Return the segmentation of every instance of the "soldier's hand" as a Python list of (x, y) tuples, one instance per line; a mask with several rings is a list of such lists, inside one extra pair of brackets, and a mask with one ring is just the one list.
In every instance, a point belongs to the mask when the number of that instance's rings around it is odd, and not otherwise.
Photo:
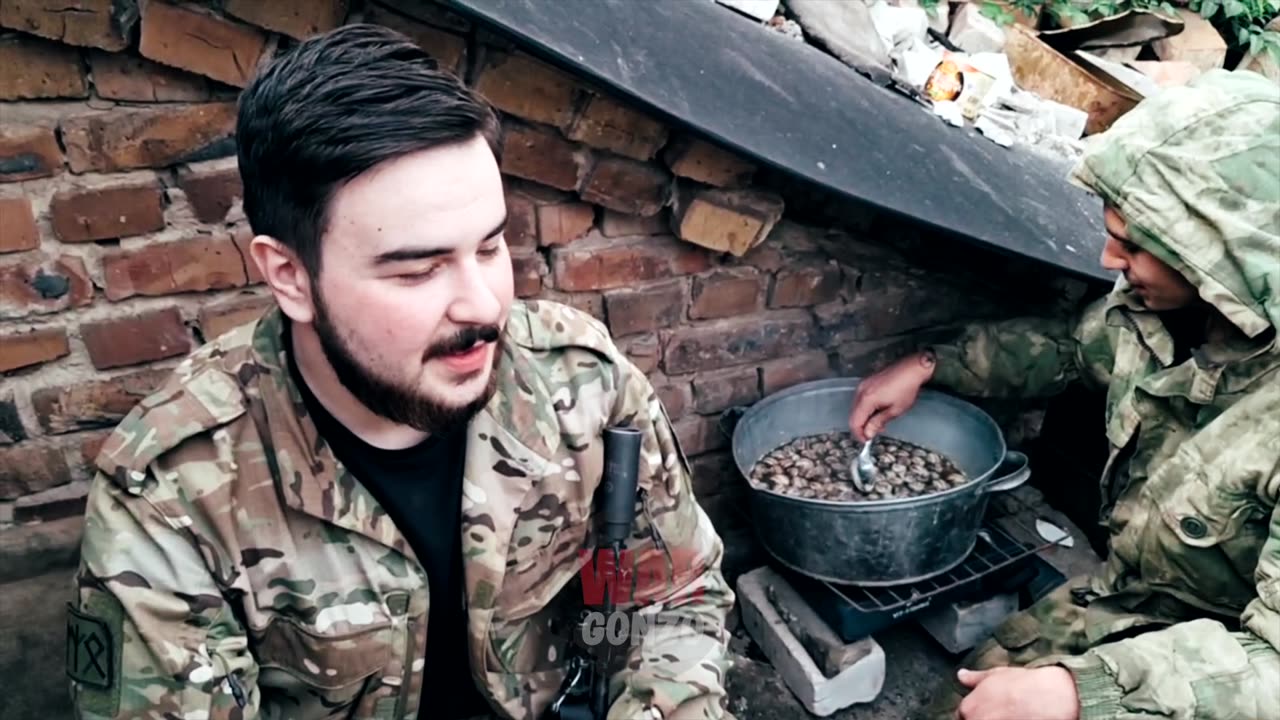
[(959, 670), (960, 683), (973, 689), (960, 704), (957, 716), (958, 720), (1078, 720), (1080, 711), (1078, 694), (1074, 678), (1067, 669), (1056, 665), (1031, 669), (1027, 668), (1001, 667), (983, 671)]
[(856, 390), (852, 404), (849, 422), (850, 430), (859, 442), (864, 442), (878, 434), (888, 422), (909, 410), (914, 405), (921, 389), (932, 377), (935, 363), (932, 354), (924, 352), (905, 357), (861, 381)]

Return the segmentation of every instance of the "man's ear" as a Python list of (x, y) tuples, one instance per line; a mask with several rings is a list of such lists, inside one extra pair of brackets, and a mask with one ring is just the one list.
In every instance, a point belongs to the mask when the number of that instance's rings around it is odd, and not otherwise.
[(250, 243), (250, 254), (281, 309), (292, 321), (309, 324), (314, 318), (313, 289), (308, 272), (295, 252), (270, 236), (256, 235)]

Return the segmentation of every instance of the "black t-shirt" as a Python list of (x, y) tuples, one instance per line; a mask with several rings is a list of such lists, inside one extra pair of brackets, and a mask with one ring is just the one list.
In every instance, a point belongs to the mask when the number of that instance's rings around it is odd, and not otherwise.
[(339, 461), (371, 492), (403, 534), (427, 574), (430, 596), (427, 650), (419, 719), (453, 720), (490, 712), (470, 677), (466, 634), (467, 620), (463, 603), (464, 585), (461, 544), (461, 501), (465, 446), (465, 428), (460, 428), (445, 435), (436, 435), (415, 446), (399, 450), (380, 449), (366, 443), (337, 421), (310, 392), (297, 369), (286, 327), (285, 340), (290, 370), (316, 427)]

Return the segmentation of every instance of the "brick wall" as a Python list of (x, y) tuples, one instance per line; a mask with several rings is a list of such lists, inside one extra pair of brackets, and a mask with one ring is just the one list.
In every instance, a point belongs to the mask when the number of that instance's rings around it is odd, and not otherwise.
[(189, 350), (260, 311), (270, 300), (245, 249), (249, 233), (242, 213), (233, 139), (234, 99), (259, 61), (312, 33), (362, 18), (402, 30), (484, 94), (504, 114), (504, 172), (510, 183), (510, 234), (519, 296), (564, 300), (605, 320), (619, 342), (653, 378), (697, 471), (697, 492), (725, 531), (744, 528), (740, 494), (715, 421), (722, 411), (803, 381), (870, 369), (908, 346), (916, 331), (960, 319), (1055, 305), (1081, 288), (852, 205), (735, 155), (598, 87), (541, 62), (426, 0), (225, 0), (195, 4), (134, 0), (83, 0), (73, 14), (56, 1), (0, 2), (0, 445), (0, 528), (78, 516), (90, 476), (89, 463), (107, 430)]

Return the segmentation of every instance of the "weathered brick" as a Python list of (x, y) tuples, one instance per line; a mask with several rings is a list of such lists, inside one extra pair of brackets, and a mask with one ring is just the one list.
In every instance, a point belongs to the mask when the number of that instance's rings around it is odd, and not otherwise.
[(111, 436), (111, 430), (101, 430), (84, 433), (80, 445), (80, 455), (85, 464), (90, 464), (94, 463), (104, 443)]
[(466, 34), (471, 28), (471, 23), (464, 17), (448, 10), (440, 2), (423, 2), (423, 0), (371, 0), (369, 7), (376, 5), (385, 6), (414, 19), (434, 26)]
[(909, 339), (897, 338), (887, 338), (873, 341), (857, 341), (838, 345), (837, 352), (836, 368), (841, 376), (856, 377), (866, 377), (881, 369), (916, 348), (915, 342)]
[(653, 386), (655, 392), (667, 413), (669, 418), (674, 422), (685, 416), (686, 412), (692, 403), (692, 396), (689, 381), (668, 380), (667, 382)]
[(768, 304), (769, 308), (807, 307), (831, 302), (838, 299), (843, 280), (842, 274), (838, 266), (833, 264), (819, 267), (813, 266), (784, 269), (778, 273), (770, 293)]
[(69, 354), (69, 346), (65, 330), (52, 328), (23, 332), (13, 332), (0, 334), (0, 373), (41, 364), (51, 361)]
[(0, 398), (0, 446), (10, 445), (26, 440), (27, 434), (20, 417), (12, 393)]
[(529, 180), (562, 190), (573, 190), (578, 187), (582, 161), (573, 144), (550, 130), (528, 126), (514, 125), (508, 127), (504, 135), (501, 168), (503, 173)]
[(22, 181), (54, 175), (63, 171), (63, 156), (53, 129), (44, 127), (0, 124), (0, 183)]
[(694, 408), (700, 414), (719, 413), (733, 406), (751, 404), (760, 399), (758, 372), (755, 367), (739, 368), (701, 373), (692, 380)]
[(63, 434), (75, 431), (116, 425), (141, 400), (160, 386), (172, 371), (157, 369), (148, 369), (126, 375), (88, 382), (74, 382), (65, 386), (39, 389), (32, 393), (31, 399), (38, 421), (47, 434)]
[(569, 139), (586, 143), (591, 146), (608, 150), (641, 161), (649, 161), (667, 140), (667, 131), (665, 125), (611, 97), (599, 95), (592, 95), (583, 110), (573, 122), (566, 134)]
[(677, 194), (677, 200), (672, 219), (677, 235), (687, 241), (721, 252), (728, 252), (740, 257), (765, 239), (783, 214), (784, 204), (779, 196), (765, 191), (710, 189), (712, 190), (683, 191)]
[[(454, 73), (461, 73), (464, 67), (467, 44), (462, 36), (432, 26), (400, 12), (371, 3), (366, 6), (365, 21), (385, 26), (404, 34), (425, 50), (442, 68)], [(423, 2), (422, 5), (435, 4)], [(244, 0), (249, 3), (255, 0)]]
[(227, 235), (151, 245), (132, 251), (119, 251), (103, 256), (103, 262), (107, 299), (116, 301), (136, 295), (157, 296), (183, 292), (240, 287), (247, 283), (245, 260), (232, 240)]
[(59, 312), (69, 308), (86, 306), (93, 301), (93, 287), (82, 260), (74, 256), (65, 255), (57, 258), (44, 258), (0, 266), (0, 319), (24, 317), (33, 314), (47, 314)]
[(200, 102), (210, 99), (210, 86), (205, 78), (138, 57), (122, 53), (113, 53), (94, 50), (88, 54), (93, 84), (99, 96), (106, 99), (137, 102)]
[(347, 0), (272, 0), (266, 3), (259, 0), (224, 0), (222, 5), (224, 12), (254, 25), (287, 35), (296, 39), (303, 39), (315, 34), (333, 29), (342, 23), (349, 9)]
[(683, 319), (685, 310), (685, 283), (677, 279), (662, 282), (648, 286), (611, 290), (604, 294), (609, 328), (612, 335), (623, 336), (676, 326)]
[(530, 121), (552, 125), (563, 131), (569, 128), (582, 91), (581, 86), (571, 75), (522, 53), (510, 54), (494, 52), (490, 55), (475, 84), (475, 90), (502, 111)]
[(517, 297), (528, 298), (538, 295), (542, 289), (542, 278), (546, 273), (546, 267), (545, 262), (541, 255), (535, 252), (524, 252), (522, 253), (512, 253), (514, 290)]
[(618, 347), (640, 372), (647, 374), (655, 371), (661, 360), (661, 345), (656, 334), (641, 335), (619, 339), (617, 343)]
[(110, 51), (120, 51), (127, 47), (138, 17), (137, 0), (75, 0), (73, 4), (65, 0), (7, 0), (0, 3), (0, 26), (7, 27), (72, 45), (98, 48)]
[(259, 29), (226, 19), (193, 5), (176, 5), (160, 0), (148, 0), (143, 8), (139, 52), (145, 57), (163, 64), (193, 72), (236, 87), (245, 87), (267, 46), (267, 36)]
[(556, 287), (565, 291), (600, 290), (627, 287), (635, 284), (705, 271), (710, 266), (710, 258), (703, 250), (681, 244), (673, 238), (661, 236), (634, 238), (606, 239), (594, 233), (568, 246), (552, 250), (552, 264)]
[(223, 302), (215, 305), (202, 307), (198, 314), (198, 323), (203, 337), (207, 342), (241, 325), (255, 320), (274, 304), (274, 299), (266, 296), (254, 296)]
[(83, 98), (88, 96), (88, 88), (77, 49), (29, 36), (16, 36), (0, 37), (0, 67), (5, 68), (0, 74), (0, 100), (23, 100), (57, 98)]
[(162, 206), (162, 192), (156, 183), (140, 185), (91, 189), (72, 189), (57, 193), (50, 203), (50, 222), (55, 233), (63, 242), (83, 242), (119, 238), (161, 230), (165, 225)]
[(763, 394), (767, 396), (794, 385), (813, 380), (824, 379), (833, 375), (829, 359), (825, 352), (810, 352), (768, 362), (761, 365), (761, 385)]
[(671, 232), (668, 214), (665, 210), (650, 216), (630, 215), (606, 208), (602, 213), (602, 219), (600, 225), (601, 233), (608, 237), (655, 235), (665, 235)]
[(600, 157), (592, 167), (583, 184), (581, 195), (584, 200), (621, 212), (635, 215), (648, 216), (658, 213), (667, 202), (670, 192), (670, 175), (659, 166), (616, 156)]
[(158, 310), (136, 313), (112, 319), (81, 324), (81, 335), (93, 365), (100, 370), (122, 367), (184, 355), (193, 348), (190, 333), (176, 307)]
[(238, 168), (233, 167), (213, 170), (192, 170), (188, 168), (179, 169), (178, 184), (187, 197), (197, 219), (204, 223), (218, 223), (223, 222), (232, 206), (243, 197), (243, 187)]
[(682, 136), (673, 140), (663, 152), (663, 159), (674, 174), (706, 184), (723, 187), (735, 187), (747, 185), (755, 171), (754, 164), (709, 142), (690, 136)]
[(673, 423), (673, 428), (682, 449), (687, 457), (692, 457), (725, 448), (728, 444), (728, 440), (720, 430), (715, 416), (689, 415)]
[(257, 264), (253, 259), (251, 251), (251, 244), (254, 237), (253, 231), (247, 225), (232, 229), (232, 240), (243, 261), (246, 277), (246, 285), (256, 285), (266, 282)]
[(40, 239), (29, 197), (13, 197), (0, 199), (0, 253), (18, 252), (33, 249), (39, 246)]
[(51, 444), (24, 443), (10, 448), (0, 449), (0, 500), (10, 500), (72, 482), (71, 473), (61, 449)]
[(537, 207), (538, 235), (539, 243), (544, 246), (552, 246), (563, 245), (586, 235), (593, 227), (595, 215), (593, 206), (581, 203), (568, 203)]
[(861, 291), (853, 303), (846, 305), (821, 306), (814, 309), (826, 343), (831, 344), (876, 339), (975, 317), (987, 307), (970, 293), (960, 292), (951, 287), (939, 276), (924, 276), (892, 270), (874, 270), (862, 273), (860, 280)]
[(72, 482), (19, 498), (14, 505), (14, 522), (21, 523), (48, 522), (65, 518), (83, 515), (87, 503), (88, 485), (87, 481)]
[(235, 154), (233, 135), (236, 109), (233, 102), (168, 106), (135, 110), (116, 109), (106, 113), (71, 118), (62, 122), (63, 138), (72, 172), (113, 172), (146, 167), (163, 167), (182, 162), (192, 162)]
[(694, 319), (711, 319), (750, 314), (761, 308), (764, 286), (761, 276), (749, 268), (720, 269), (708, 275), (695, 278), (693, 282), (692, 297), (689, 316)]
[(663, 364), (664, 371), (672, 375), (722, 368), (789, 356), (810, 345), (814, 335), (811, 315), (801, 311), (785, 311), (780, 313), (712, 321), (678, 329), (671, 332), (665, 344)]
[(506, 196), (507, 222), (504, 233), (505, 241), (510, 249), (531, 249), (536, 248), (538, 243), (537, 212), (537, 206), (533, 200), (523, 193), (517, 192), (508, 192)]
[(541, 299), (564, 304), (588, 314), (602, 323), (606, 323), (603, 294), (595, 292), (564, 293), (544, 286), (544, 290), (538, 298)]

